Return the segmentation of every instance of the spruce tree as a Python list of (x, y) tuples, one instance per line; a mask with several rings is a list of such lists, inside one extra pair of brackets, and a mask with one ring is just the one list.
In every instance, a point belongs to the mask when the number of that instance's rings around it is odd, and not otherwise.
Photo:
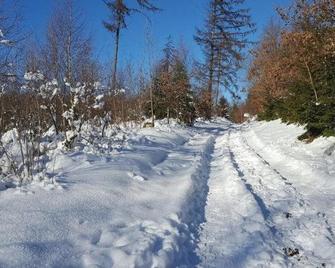
[(175, 47), (170, 36), (169, 36), (167, 41), (162, 51), (163, 55), (162, 59), (157, 64), (153, 80), (153, 89), (154, 109), (156, 118), (163, 119), (161, 118), (166, 118), (169, 120), (172, 110), (172, 106), (174, 95), (174, 90), (172, 82), (172, 75), (174, 66), (176, 59), (177, 52)]
[(194, 98), (190, 83), (190, 79), (188, 74), (186, 65), (182, 58), (177, 57), (174, 67), (173, 76), (173, 86), (175, 93), (174, 100), (172, 103), (174, 109), (173, 110), (177, 119), (178, 117), (179, 121), (180, 121), (188, 125), (193, 125), (195, 118), (195, 113)]
[[(155, 117), (159, 119), (167, 118), (169, 123), (170, 118), (178, 119), (179, 121), (188, 125), (192, 125), (195, 117), (195, 110), (193, 102), (193, 96), (186, 64), (185, 59), (180, 52), (175, 47), (170, 37), (162, 50), (163, 56), (156, 67), (153, 80), (153, 93)], [(150, 108), (148, 106), (145, 113), (149, 115)]]

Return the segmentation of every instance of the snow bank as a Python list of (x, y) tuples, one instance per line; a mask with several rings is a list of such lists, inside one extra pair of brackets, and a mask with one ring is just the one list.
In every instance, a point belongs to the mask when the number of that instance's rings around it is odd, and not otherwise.
[(324, 153), (326, 148), (332, 147), (334, 139), (319, 139), (311, 144), (305, 144), (296, 140), (297, 135), (304, 130), (296, 126), (287, 126), (277, 121), (272, 122), (256, 122), (240, 125), (222, 122), (221, 128), (216, 122), (206, 123), (207, 132), (218, 134), (209, 171), (209, 190), (205, 210), (205, 220), (199, 228), (200, 234), (197, 252), (200, 259), (200, 267), (335, 267), (334, 205), (334, 177), (332, 160), (334, 156)]
[(91, 126), (84, 126), (83, 138), (70, 153), (61, 149), (61, 141), (52, 143), (53, 149), (48, 152), (47, 172), (54, 175), (54, 186), (42, 182), (38, 182), (15, 189), (0, 191), (0, 208), (2, 215), (0, 226), (0, 267), (112, 267), (174, 267), (178, 265), (191, 265), (198, 262), (195, 255), (196, 239), (194, 232), (203, 220), (203, 210), (206, 194), (208, 165), (214, 140), (210, 135), (200, 135), (194, 130), (175, 125), (171, 127), (159, 122), (155, 129), (140, 129), (120, 126), (116, 129), (109, 129), (97, 145), (90, 141)]
[(296, 190), (301, 193), (303, 198), (308, 204), (312, 204), (315, 214), (323, 216), (331, 232), (335, 225), (335, 210), (334, 206), (335, 198), (334, 194), (335, 188), (335, 154), (332, 150), (335, 143), (335, 137), (326, 138), (321, 137), (308, 144), (298, 141), (296, 137), (304, 132), (303, 128), (298, 126), (282, 124), (279, 120), (269, 122), (254, 122), (249, 125), (245, 125), (243, 136), (246, 143), (279, 174), (286, 178), (289, 178), (289, 182)]
[[(252, 147), (272, 164), (282, 170), (283, 174), (293, 178), (296, 177), (296, 183), (308, 188), (312, 183), (313, 187), (321, 190), (330, 188), (335, 189), (335, 179), (334, 181), (335, 171), (334, 167), (335, 161), (335, 155), (332, 151), (335, 141), (334, 137), (327, 138), (321, 137), (308, 144), (297, 140), (297, 136), (301, 135), (304, 131), (302, 127), (294, 125), (288, 125), (284, 124), (279, 120), (269, 122), (255, 122), (248, 126), (244, 135), (247, 142)], [(298, 178), (295, 174), (299, 174)], [(300, 180), (303, 176), (303, 181)]]

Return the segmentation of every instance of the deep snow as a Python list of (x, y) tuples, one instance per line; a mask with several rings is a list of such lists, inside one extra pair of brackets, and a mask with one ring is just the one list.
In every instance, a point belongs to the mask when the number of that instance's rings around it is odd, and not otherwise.
[(108, 155), (109, 146), (99, 153), (90, 147), (77, 148), (76, 152), (68, 153), (55, 150), (48, 165), (48, 171), (57, 174), (55, 184), (38, 182), (19, 188), (0, 189), (0, 267), (219, 267), (331, 267), (335, 267), (335, 153), (331, 153), (335, 138), (321, 138), (308, 145), (295, 139), (304, 130), (300, 127), (283, 125), (278, 121), (268, 122), (253, 122), (242, 125), (235, 125), (223, 119), (218, 119), (212, 122), (199, 121), (194, 128), (185, 128), (175, 125), (158, 124), (155, 129), (137, 129), (122, 134), (122, 146)]

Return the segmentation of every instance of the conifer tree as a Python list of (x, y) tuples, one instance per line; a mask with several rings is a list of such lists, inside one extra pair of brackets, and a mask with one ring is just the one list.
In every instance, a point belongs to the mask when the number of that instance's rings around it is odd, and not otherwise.
[(176, 60), (173, 73), (173, 87), (175, 93), (171, 104), (176, 117), (182, 122), (188, 125), (192, 125), (194, 121), (195, 117), (194, 97), (191, 89), (190, 80), (185, 62), (181, 57), (177, 57)]
[(305, 125), (307, 131), (300, 139), (312, 140), (319, 135), (335, 135), (335, 53), (335, 40), (334, 36), (335, 26), (335, 2), (327, 0), (314, 0), (310, 1), (300, 0), (295, 0), (292, 6), (286, 10), (280, 8), (279, 12), (285, 24), (278, 35), (278, 30), (267, 33), (256, 51), (249, 73), (252, 87), (248, 100), (249, 108), (251, 103), (258, 103), (257, 98), (261, 96), (261, 107), (260, 119), (271, 119), (280, 118), (287, 122), (299, 123)]
[(210, 0), (208, 16), (206, 20), (204, 29), (200, 30), (198, 28), (195, 38), (197, 42), (203, 49), (206, 60), (203, 65), (204, 73), (207, 79), (207, 89), (208, 93), (203, 95), (208, 96), (209, 100), (204, 101), (209, 104), (207, 117), (210, 118), (212, 113), (212, 108), (213, 88), (215, 84), (222, 85), (228, 90), (231, 90), (230, 87), (235, 85), (235, 77), (243, 59), (242, 51), (249, 42), (247, 39), (248, 34), (252, 32), (254, 26), (249, 15), (249, 10), (241, 7), (245, 0)]
[(307, 133), (300, 138), (313, 138), (319, 135), (335, 135), (335, 93), (334, 89), (335, 81), (335, 67), (334, 69), (335, 58), (334, 53), (335, 49), (334, 44), (335, 40), (334, 36), (335, 24), (335, 2), (327, 0), (316, 0), (310, 1), (296, 0), (291, 8), (291, 12), (281, 12), (282, 17), (289, 27), (283, 35), (283, 50), (288, 51), (287, 61), (291, 69), (297, 70), (298, 75), (293, 83), (290, 85), (287, 99), (284, 104), (285, 110), (288, 111), (284, 116), (286, 120), (306, 124)]
[(195, 111), (193, 101), (193, 95), (191, 89), (189, 78), (185, 61), (185, 58), (182, 57), (182, 53), (176, 49), (170, 37), (169, 38), (163, 50), (163, 57), (159, 62), (156, 68), (153, 83), (154, 91), (153, 89), (154, 105), (155, 117), (159, 119), (166, 118), (168, 119), (173, 118), (177, 119), (181, 122), (191, 125), (193, 123)]

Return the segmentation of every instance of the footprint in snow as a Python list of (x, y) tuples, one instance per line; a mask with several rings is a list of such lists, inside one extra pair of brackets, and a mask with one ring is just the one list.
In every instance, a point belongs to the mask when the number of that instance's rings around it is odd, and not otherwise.
[(139, 181), (147, 181), (147, 178), (144, 178), (144, 177), (133, 172), (128, 172), (127, 174), (133, 179)]
[(79, 219), (78, 222), (79, 225), (82, 225), (87, 223), (87, 221), (83, 219)]
[(99, 242), (101, 238), (102, 232), (101, 230), (98, 230), (94, 232), (91, 236), (90, 241), (92, 245), (97, 245)]

